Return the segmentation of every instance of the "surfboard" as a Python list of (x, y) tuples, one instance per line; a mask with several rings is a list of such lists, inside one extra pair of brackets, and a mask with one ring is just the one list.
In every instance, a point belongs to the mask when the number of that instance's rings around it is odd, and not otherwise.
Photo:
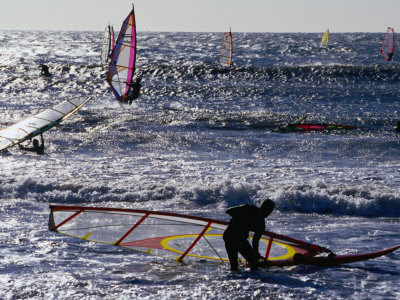
[(400, 248), (400, 245), (398, 245), (393, 247), (372, 252), (358, 254), (342, 255), (329, 255), (325, 257), (320, 257), (316, 256), (312, 257), (308, 257), (304, 255), (298, 255), (289, 259), (281, 260), (268, 261), (269, 266), (281, 267), (299, 265), (313, 265), (323, 267), (331, 267), (340, 265), (345, 264), (358, 262), (373, 259), (385, 255), (389, 254), (395, 251)]
[[(224, 263), (229, 263), (224, 244), (223, 233), (229, 224), (225, 221), (168, 212), (116, 208), (50, 205), (49, 230), (71, 237), (93, 242), (112, 245), (174, 260), (178, 262), (205, 260)], [(400, 245), (387, 249), (363, 254), (341, 255), (333, 255), (329, 249), (311, 243), (268, 231), (265, 231), (261, 237), (259, 251), (264, 255), (265, 263), (264, 267), (283, 267), (303, 264), (326, 267), (366, 260), (388, 254), (400, 248)], [(254, 235), (250, 231), (250, 238)], [(88, 247), (95, 247), (91, 243)]]
[(286, 126), (275, 129), (274, 132), (282, 133), (295, 132), (299, 132), (320, 131), (344, 130), (352, 130), (357, 128), (349, 125), (337, 124), (315, 123), (293, 123)]

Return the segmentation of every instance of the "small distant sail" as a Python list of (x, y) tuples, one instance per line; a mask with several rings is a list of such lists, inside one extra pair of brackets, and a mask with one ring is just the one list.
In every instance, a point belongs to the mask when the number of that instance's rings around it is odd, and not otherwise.
[(69, 117), (91, 99), (95, 96), (93, 95), (87, 98), (80, 97), (64, 101), (61, 103), (34, 116), (30, 117), (7, 128), (0, 131), (0, 151), (1, 151), (37, 136), (50, 129)]
[(109, 25), (108, 25), (105, 30), (102, 44), (101, 53), (101, 59), (102, 63), (106, 63), (108, 62), (113, 49), (115, 45), (114, 32), (113, 27)]
[(388, 27), (381, 49), (381, 53), (386, 61), (390, 61), (392, 60), (395, 46), (394, 29), (390, 27)]
[(327, 29), (324, 34), (321, 40), (320, 45), (322, 46), (324, 43), (324, 41), (326, 46), (327, 46), (329, 42), (329, 29)]
[(220, 49), (219, 62), (220, 65), (226, 67), (230, 67), (232, 64), (232, 34), (230, 29), (230, 32), (225, 32), (223, 36), (222, 44)]
[(107, 75), (107, 81), (115, 97), (119, 101), (124, 102), (124, 96), (128, 93), (130, 85), (131, 84), (135, 69), (136, 57), (136, 27), (134, 9), (133, 7), (132, 10), (124, 21), (112, 53)]

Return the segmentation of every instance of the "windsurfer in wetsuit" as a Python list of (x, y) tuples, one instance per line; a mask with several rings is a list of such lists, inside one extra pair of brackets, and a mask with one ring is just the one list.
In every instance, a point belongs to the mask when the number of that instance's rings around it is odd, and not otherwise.
[(396, 127), (393, 129), (397, 132), (400, 133), (400, 121), (397, 121)]
[[(232, 217), (227, 228), (224, 233), (223, 237), (231, 268), (231, 271), (238, 271), (238, 252), (245, 258), (249, 265), (251, 270), (257, 270), (259, 266), (259, 261), (264, 259), (259, 252), (259, 243), (261, 236), (265, 230), (265, 218), (271, 214), (275, 207), (275, 203), (271, 200), (267, 199), (262, 204), (260, 208), (253, 205), (247, 204), (230, 208), (225, 212)], [(253, 231), (252, 247), (248, 241), (249, 231)]]
[(141, 78), (137, 78), (135, 82), (130, 84), (129, 87), (128, 92), (121, 97), (122, 98), (122, 102), (132, 104), (132, 101), (138, 99), (139, 95), (140, 95), (141, 83)]
[(49, 67), (47, 65), (41, 64), (41, 72), (40, 74), (44, 76), (49, 77), (51, 76), (51, 73), (49, 71)]
[(37, 139), (33, 139), (32, 143), (33, 145), (31, 148), (22, 146), (23, 145), (19, 144), (19, 148), (22, 150), (26, 151), (35, 152), (40, 155), (43, 155), (44, 153), (44, 141), (42, 133), (41, 136), (41, 144), (39, 147), (39, 142)]

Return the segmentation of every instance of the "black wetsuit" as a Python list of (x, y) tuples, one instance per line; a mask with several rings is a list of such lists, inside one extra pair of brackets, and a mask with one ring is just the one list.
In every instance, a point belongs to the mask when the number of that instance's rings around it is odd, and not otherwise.
[[(224, 233), (223, 237), (225, 242), (225, 246), (229, 259), (232, 271), (238, 270), (238, 253), (240, 253), (247, 261), (252, 270), (256, 270), (258, 267), (259, 251), (258, 252), (260, 238), (265, 229), (265, 219), (259, 208), (252, 205), (247, 204), (231, 208), (226, 211), (232, 217), (227, 228)], [(253, 231), (254, 233), (251, 247), (248, 241), (249, 231)]]
[(141, 84), (140, 82), (135, 82), (135, 83), (131, 85), (128, 91), (126, 99), (131, 105), (132, 101), (138, 99), (138, 98), (140, 94)]
[(36, 140), (36, 142), (33, 147), (29, 148), (30, 147), (25, 147), (20, 144), (19, 143), (19, 148), (22, 150), (26, 151), (35, 152), (39, 155), (43, 155), (44, 153), (44, 140), (42, 136), (41, 137), (41, 144), (40, 146)]
[(49, 71), (49, 70), (48, 66), (44, 65), (42, 65), (41, 74), (42, 75), (48, 77), (52, 76), (51, 75)]

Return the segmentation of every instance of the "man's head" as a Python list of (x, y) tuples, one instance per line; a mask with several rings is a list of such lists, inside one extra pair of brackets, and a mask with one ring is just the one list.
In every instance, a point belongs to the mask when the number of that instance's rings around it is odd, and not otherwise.
[(39, 143), (37, 139), (34, 139), (32, 142), (34, 147), (38, 147), (39, 145)]
[(275, 203), (271, 199), (267, 199), (262, 203), (260, 208), (264, 216), (264, 218), (268, 217), (271, 214), (275, 207)]

